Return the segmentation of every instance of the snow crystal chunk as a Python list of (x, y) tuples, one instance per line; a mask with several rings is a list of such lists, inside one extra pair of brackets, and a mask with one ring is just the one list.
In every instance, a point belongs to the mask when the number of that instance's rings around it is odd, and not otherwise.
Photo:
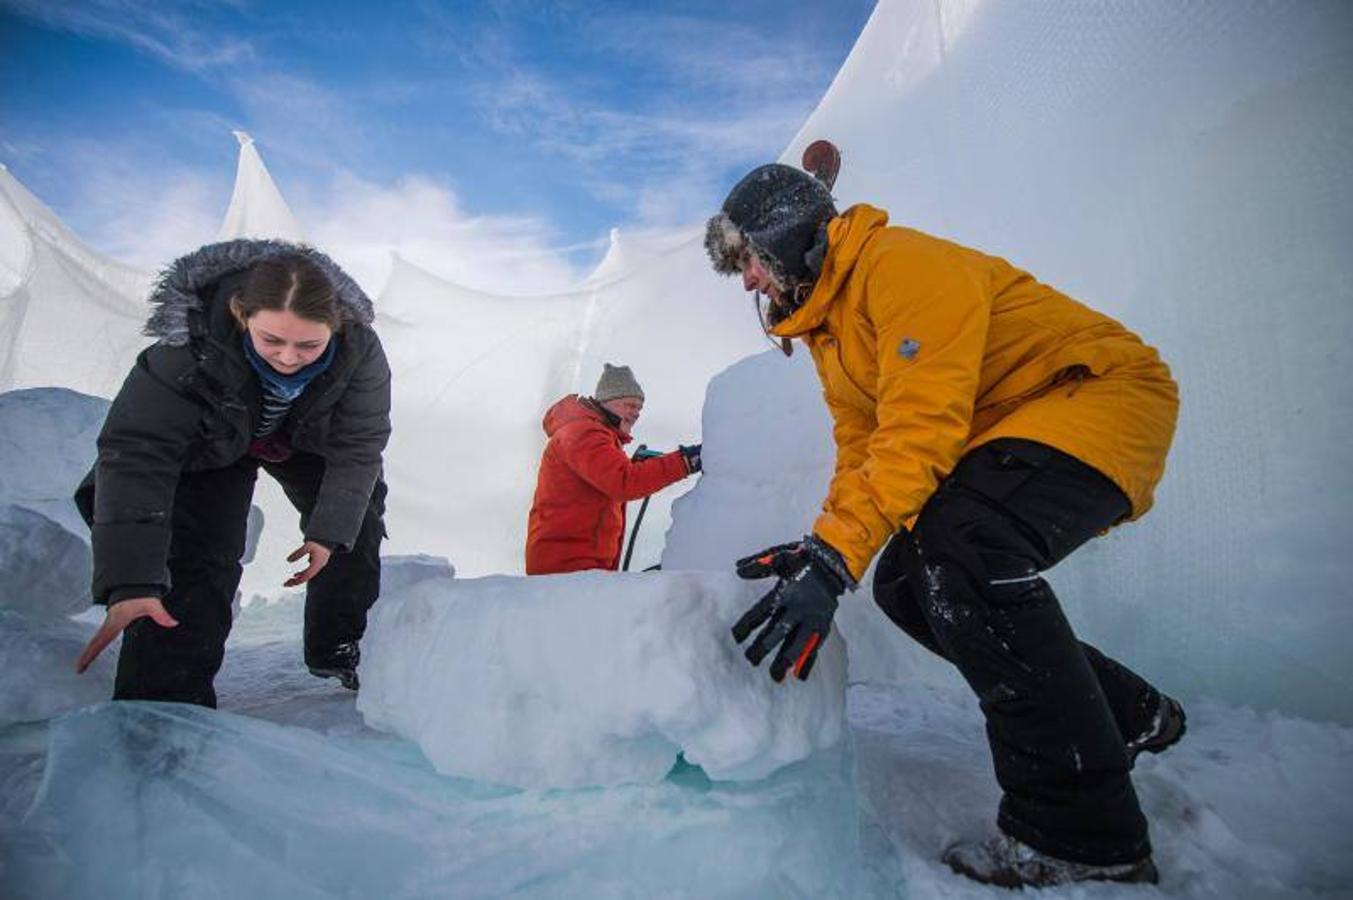
[(430, 579), (377, 603), (362, 647), (361, 690), (356, 704), (369, 725), (415, 740), (440, 772), (522, 787), (606, 785), (662, 780), (680, 753), (715, 779), (757, 779), (837, 742), (843, 734), (845, 659), (843, 641), (834, 637), (824, 645), (810, 681), (774, 684), (763, 666), (752, 669), (730, 637), (729, 627), (762, 592), (730, 574), (665, 572), (634, 574), (588, 572), (557, 576)]

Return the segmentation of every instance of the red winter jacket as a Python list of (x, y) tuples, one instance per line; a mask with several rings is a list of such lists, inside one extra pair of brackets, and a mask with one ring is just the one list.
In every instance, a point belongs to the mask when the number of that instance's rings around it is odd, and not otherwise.
[(542, 425), (549, 438), (540, 463), (536, 490), (529, 516), (525, 569), (528, 574), (550, 574), (592, 569), (618, 569), (625, 531), (625, 502), (647, 496), (689, 475), (687, 464), (679, 451), (644, 461), (631, 461), (621, 447), (630, 440), (613, 425), (614, 417), (589, 398), (567, 395), (546, 412)]

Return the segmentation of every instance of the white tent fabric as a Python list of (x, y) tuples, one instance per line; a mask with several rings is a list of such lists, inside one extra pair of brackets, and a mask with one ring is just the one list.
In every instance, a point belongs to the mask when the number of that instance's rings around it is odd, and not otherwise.
[[(447, 282), (396, 256), (388, 284), (377, 300), (377, 326), (393, 364), (395, 430), (387, 457), (391, 488), (389, 520), (392, 552), (428, 551), (450, 557), (463, 575), (522, 572), (526, 519), (545, 436), (540, 423), (547, 406), (568, 392), (591, 393), (604, 362), (631, 364), (648, 397), (635, 437), (665, 451), (699, 440), (699, 417), (707, 381), (723, 368), (760, 346), (750, 309), (736, 303), (703, 262), (703, 248), (694, 232), (658, 239), (679, 242), (671, 251), (624, 254), (643, 263), (557, 295), (525, 298), (489, 295)], [(656, 563), (674, 489), (653, 498), (635, 554), (635, 565)]]
[(526, 521), (538, 458), (545, 439), (539, 423), (547, 404), (570, 390), (577, 368), (586, 293), (526, 298), (489, 295), (451, 284), (395, 256), (388, 285), (377, 300), (377, 328), (392, 364), (393, 432), (385, 463), (390, 486), (388, 522), (391, 552), (430, 552), (452, 558), (461, 574), (522, 571)]
[(235, 182), (229, 205), (216, 237), (221, 241), (239, 238), (272, 238), (305, 243), (305, 234), (272, 178), (249, 135), (241, 131), (232, 132), (240, 145)]
[(631, 233), (618, 228), (611, 228), (606, 253), (585, 280), (583, 284), (594, 285), (626, 277), (640, 270), (649, 262), (653, 262), (670, 253), (691, 237), (683, 231), (664, 231)]
[(0, 391), (29, 387), (60, 386), (105, 397), (115, 392), (136, 352), (147, 342), (138, 332), (145, 315), (141, 301), (149, 285), (149, 276), (90, 250), (39, 200), (31, 194), (4, 166), (0, 165)]

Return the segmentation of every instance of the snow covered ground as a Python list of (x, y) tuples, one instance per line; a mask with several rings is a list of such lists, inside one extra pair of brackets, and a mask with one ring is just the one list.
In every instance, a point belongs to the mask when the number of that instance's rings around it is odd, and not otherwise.
[[(989, 830), (997, 797), (978, 712), (962, 685), (855, 685), (848, 690), (846, 740), (756, 781), (718, 781), (674, 759), (660, 775), (602, 788), (521, 788), (439, 774), (414, 743), (367, 727), (352, 693), (307, 675), (301, 665), (299, 596), (242, 610), (220, 680), (221, 713), (157, 704), (97, 704), (53, 720), (0, 729), (0, 884), (6, 897), (675, 897), (1008, 897), (957, 878), (935, 860), (947, 842)], [(1188, 739), (1161, 757), (1142, 756), (1135, 777), (1151, 826), (1163, 880), (1158, 889), (1097, 886), (1048, 891), (1049, 897), (1332, 898), (1353, 895), (1353, 729), (1205, 701), (1191, 702)], [(571, 663), (549, 654), (536, 661), (536, 682), (578, 687), (600, 663), (632, 651), (596, 642), (580, 648)], [(566, 715), (596, 727), (612, 708), (607, 698), (575, 699), (572, 707), (515, 710), (525, 734)], [(72, 645), (18, 659), (0, 644), (0, 679), (21, 663), (38, 674), (69, 668)], [(630, 601), (623, 578), (612, 589), (594, 588), (594, 610), (577, 618), (576, 628), (608, 630), (604, 607)], [(487, 579), (499, 604), (545, 602), (528, 579)], [(465, 668), (502, 665), (492, 645), (466, 640), (458, 649)], [(446, 682), (445, 694), (465, 696), (494, 688)], [(504, 734), (486, 744), (509, 758), (520, 752)], [(568, 747), (535, 751), (586, 768)], [(635, 685), (615, 684), (616, 695), (633, 694)]]

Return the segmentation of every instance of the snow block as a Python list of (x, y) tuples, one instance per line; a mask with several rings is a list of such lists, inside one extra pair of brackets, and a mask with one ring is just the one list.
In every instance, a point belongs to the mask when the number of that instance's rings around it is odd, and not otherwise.
[(68, 620), (40, 621), (0, 608), (0, 683), (5, 687), (0, 693), (0, 728), (16, 723), (41, 721), (109, 698), (112, 694), (119, 642), (114, 642), (82, 676), (74, 673), (74, 661), (94, 632), (94, 627)]
[(446, 557), (426, 554), (381, 556), (381, 591), (383, 596), (395, 594), (431, 578), (452, 578), (455, 574), (455, 568)]
[[(89, 531), (73, 501), (74, 492), (96, 459), (98, 435), (110, 405), (109, 401), (63, 388), (46, 387), (11, 391), (0, 394), (0, 501), (33, 511), (62, 528), (82, 544), (88, 557)], [(256, 506), (250, 508), (243, 563), (252, 562), (264, 522), (263, 512)], [(77, 612), (89, 606), (90, 562), (87, 558), (80, 564), (84, 579), (81, 603), (65, 612)], [(12, 570), (5, 557), (9, 547), (0, 539), (0, 577), (8, 577)], [(51, 568), (62, 566), (67, 557), (57, 554), (47, 563)], [(38, 546), (29, 541), (24, 564), (35, 561), (30, 552)], [(50, 547), (69, 548), (69, 541), (62, 539)], [(0, 605), (9, 605), (0, 594)]]
[[(734, 560), (769, 546), (800, 538), (811, 530), (826, 495), (836, 459), (830, 417), (821, 396), (821, 389), (810, 355), (802, 351), (787, 359), (779, 351), (769, 351), (736, 363), (710, 381), (703, 413), (703, 473), (694, 488), (675, 502), (662, 560), (663, 570), (732, 571)], [(958, 679), (952, 666), (922, 648), (885, 617), (872, 599), (872, 565), (857, 591), (843, 596), (835, 621), (849, 648), (849, 682), (954, 684)]]
[(93, 463), (97, 452), (96, 440), (110, 404), (107, 400), (62, 388), (33, 388), (0, 393), (0, 502), (13, 503), (41, 513), (88, 543), (88, 531), (72, 500), (76, 488)]
[(439, 772), (521, 787), (573, 787), (661, 781), (680, 755), (716, 780), (758, 779), (840, 741), (844, 731), (845, 647), (835, 634), (824, 646), (810, 680), (775, 684), (767, 674), (768, 663), (752, 669), (728, 632), (732, 623), (761, 596), (759, 589), (729, 574), (584, 572), (557, 576), (432, 579), (384, 597), (375, 605), (363, 644), (357, 707), (369, 725), (416, 741)]
[(42, 514), (14, 504), (0, 505), (0, 608), (13, 610), (38, 619), (55, 619), (81, 612), (89, 607), (92, 566), (87, 542)]

